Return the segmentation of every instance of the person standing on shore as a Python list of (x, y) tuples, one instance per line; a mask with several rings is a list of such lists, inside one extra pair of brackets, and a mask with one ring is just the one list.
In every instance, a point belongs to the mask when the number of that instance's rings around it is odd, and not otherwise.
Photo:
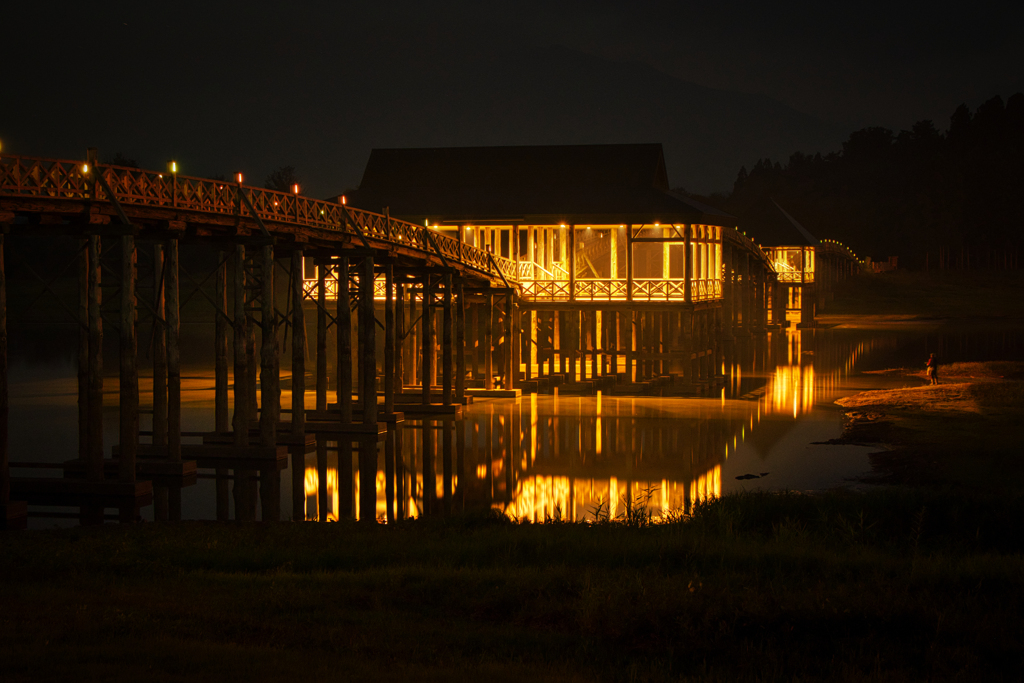
[(931, 353), (926, 363), (928, 376), (931, 384), (936, 386), (939, 382), (938, 381), (937, 370), (939, 363), (934, 353)]

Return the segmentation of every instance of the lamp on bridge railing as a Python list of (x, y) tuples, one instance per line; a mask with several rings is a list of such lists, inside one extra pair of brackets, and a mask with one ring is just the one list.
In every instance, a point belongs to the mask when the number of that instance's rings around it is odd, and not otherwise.
[(167, 162), (167, 171), (172, 174), (176, 174), (178, 171), (178, 166), (176, 161), (171, 160)]
[(237, 183), (241, 184), (243, 181), (243, 175), (241, 172), (237, 172), (239, 173), (236, 173), (236, 179)]
[(300, 189), (298, 184), (293, 184), (292, 189), (293, 193), (298, 196)]

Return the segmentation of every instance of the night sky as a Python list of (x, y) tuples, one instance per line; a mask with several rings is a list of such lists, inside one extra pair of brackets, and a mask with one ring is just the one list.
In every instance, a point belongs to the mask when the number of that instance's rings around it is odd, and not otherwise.
[(119, 152), (152, 169), (176, 158), (187, 175), (228, 175), (240, 170), (256, 185), (277, 166), (293, 165), (309, 195), (326, 196), (357, 186), (370, 149), (377, 147), (664, 142), (671, 184), (702, 193), (729, 190), (738, 170), (764, 156), (784, 160), (794, 151), (833, 151), (855, 129), (877, 124), (898, 130), (930, 118), (944, 131), (954, 107), (964, 102), (973, 109), (990, 97), (1024, 90), (1024, 3), (788, 3), (759, 3), (599, 2), (386, 2), (373, 7), (344, 3), (252, 3), (5, 3), (0, 18), (4, 59), (0, 92), (0, 138), (5, 153), (81, 159), (87, 146), (99, 147), (102, 160)]

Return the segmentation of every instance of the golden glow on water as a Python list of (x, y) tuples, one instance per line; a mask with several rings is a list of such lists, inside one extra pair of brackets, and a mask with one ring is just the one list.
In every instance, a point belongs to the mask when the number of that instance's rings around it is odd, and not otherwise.
[[(723, 465), (731, 456), (740, 463), (769, 452), (778, 437), (760, 433), (762, 420), (776, 423), (796, 420), (813, 409), (816, 402), (827, 402), (844, 383), (859, 355), (870, 348), (870, 342), (837, 350), (816, 342), (815, 331), (793, 330), (772, 339), (747, 360), (722, 364), (730, 374), (721, 390), (701, 397), (616, 397), (598, 393), (592, 397), (528, 395), (516, 400), (486, 399), (466, 407), (462, 470), (452, 449), (453, 492), (468, 509), (490, 507), (522, 519), (541, 521), (553, 518), (591, 519), (599, 508), (602, 516), (621, 517), (632, 504), (650, 497), (646, 507), (656, 518), (674, 510), (682, 511), (707, 498), (722, 495)], [(423, 431), (417, 420), (403, 425), (403, 505), (409, 517), (423, 514)], [(442, 442), (434, 439), (433, 472), (427, 480), (439, 507), (444, 498)], [(337, 519), (339, 479), (336, 468), (328, 468), (326, 519)], [(317, 471), (307, 466), (305, 476), (308, 517), (317, 518)], [(378, 520), (386, 515), (382, 448), (376, 479), (376, 505)], [(353, 499), (358, 502), (358, 473), (352, 473)], [(462, 487), (454, 475), (464, 471)]]
[(517, 484), (513, 501), (507, 505), (495, 504), (496, 508), (515, 518), (537, 522), (555, 519), (585, 520), (594, 521), (597, 514), (613, 519), (620, 518), (625, 514), (627, 500), (637, 506), (644, 505), (656, 521), (671, 513), (684, 513), (695, 503), (721, 496), (721, 465), (716, 465), (692, 481), (675, 481), (667, 479), (625, 481), (615, 477), (604, 479), (549, 475), (532, 475), (521, 479)]

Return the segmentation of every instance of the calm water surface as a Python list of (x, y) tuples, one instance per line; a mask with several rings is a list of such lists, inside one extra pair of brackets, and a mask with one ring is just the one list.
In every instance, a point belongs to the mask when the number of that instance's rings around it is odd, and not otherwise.
[[(762, 343), (738, 344), (736, 357), (721, 369), (727, 377), (726, 386), (709, 395), (646, 397), (528, 395), (518, 399), (477, 400), (465, 410), (462, 480), (455, 483), (465, 498), (466, 508), (493, 508), (528, 519), (593, 517), (596, 511), (620, 515), (627, 500), (647, 499), (654, 515), (688, 508), (694, 501), (736, 491), (756, 489), (816, 490), (857, 485), (855, 480), (870, 471), (869, 448), (818, 444), (842, 434), (842, 413), (834, 403), (837, 398), (869, 389), (917, 384), (919, 380), (864, 374), (865, 370), (922, 364), (929, 351), (938, 349), (946, 361), (1023, 357), (1020, 333), (989, 332), (967, 335), (835, 329), (796, 331), (775, 335)], [(77, 383), (75, 366), (70, 359), (28, 360), (11, 357), (11, 461), (60, 463), (77, 453)], [(183, 369), (182, 430), (213, 430), (213, 369), (195, 365)], [(417, 516), (422, 508), (422, 422), (408, 419), (403, 429), (403, 459), (406, 469), (407, 511)], [(183, 517), (191, 519), (216, 518), (214, 481), (202, 479), (182, 491)], [(116, 376), (105, 382), (104, 442), (108, 455), (118, 436)], [(307, 517), (316, 519), (318, 477), (314, 454), (308, 454), (304, 473)], [(328, 507), (325, 517), (334, 518), (338, 505), (337, 456), (331, 451), (327, 473)], [(291, 508), (291, 469), (282, 472), (282, 512), (287, 517)], [(430, 483), (442, 497), (440, 437), (435, 437), (437, 477)], [(377, 472), (378, 515), (384, 512), (383, 471)], [(59, 475), (59, 470), (17, 470), (15, 476)], [(29, 524), (38, 528), (75, 521), (35, 518)], [(147, 400), (148, 380), (139, 386), (143, 404)], [(283, 391), (282, 406), (290, 405), (289, 391)], [(142, 514), (152, 519), (152, 506)], [(144, 414), (142, 430), (150, 427)]]

